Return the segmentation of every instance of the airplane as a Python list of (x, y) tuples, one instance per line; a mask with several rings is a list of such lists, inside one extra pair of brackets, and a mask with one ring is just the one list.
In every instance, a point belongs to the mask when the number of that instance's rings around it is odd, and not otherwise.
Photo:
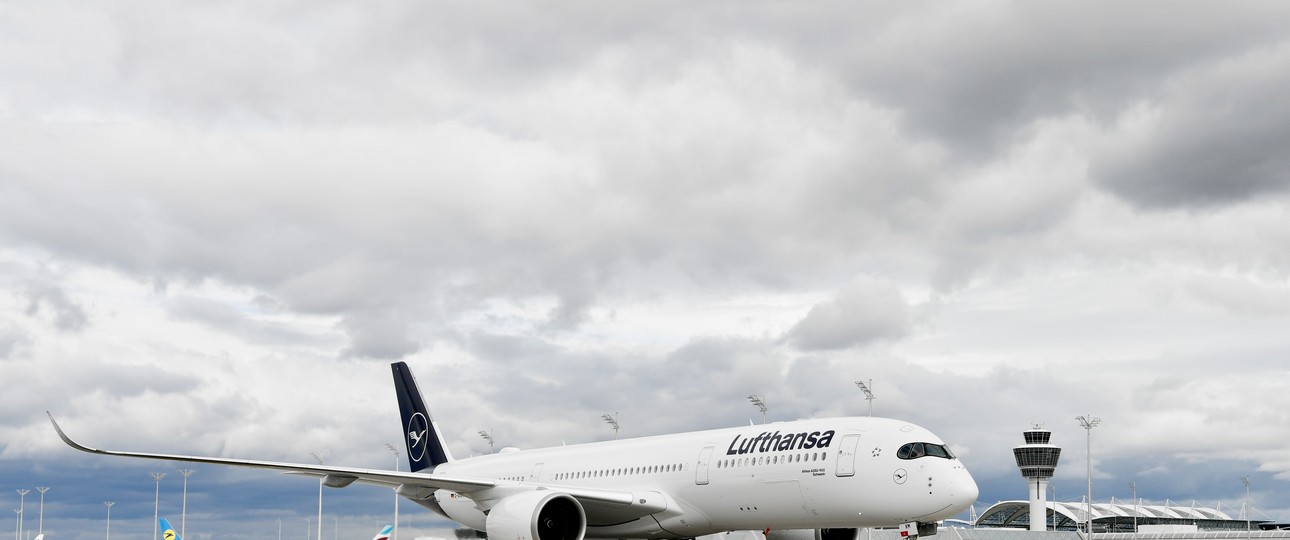
[(937, 521), (957, 515), (974, 503), (979, 490), (972, 476), (941, 439), (928, 430), (905, 421), (876, 417), (820, 418), (526, 450), (505, 449), (497, 453), (458, 459), (452, 457), (405, 361), (391, 364), (410, 467), (409, 472), (243, 459), (105, 450), (87, 447), (70, 439), (47, 410), (55, 431), (70, 447), (94, 454), (259, 468), (321, 478), (321, 484), (339, 489), (357, 482), (391, 487), (403, 498), (497, 540), (582, 540), (586, 538), (679, 539), (739, 530), (773, 531), (772, 540), (856, 540), (859, 528), (911, 525), (915, 534), (935, 534)]
[(372, 540), (389, 540), (391, 535), (394, 527), (393, 523), (384, 527), (376, 534)]

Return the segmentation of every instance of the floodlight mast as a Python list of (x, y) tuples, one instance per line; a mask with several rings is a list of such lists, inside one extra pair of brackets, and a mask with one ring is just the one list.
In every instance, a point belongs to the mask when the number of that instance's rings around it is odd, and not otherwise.
[(617, 439), (619, 434), (620, 425), (617, 419), (618, 412), (615, 412), (612, 416), (607, 413), (602, 415), (602, 419), (612, 426), (615, 434), (615, 439)]
[[(397, 540), (398, 528), (399, 502), (399, 496), (397, 487), (393, 488), (394, 494), (394, 520), (393, 529), (390, 538), (393, 540)], [(399, 461), (400, 453), (392, 444), (386, 443), (385, 445), (392, 453), (394, 457), (395, 470), (396, 472), (400, 470)]]
[(1136, 493), (1136, 481), (1131, 481), (1130, 486), (1133, 493), (1134, 501), (1134, 517), (1133, 532), (1136, 534), (1138, 531), (1138, 522), (1139, 504), (1138, 499)]
[(45, 493), (51, 488), (49, 487), (36, 487), (40, 494), (39, 527), (38, 532), (38, 536), (43, 534), (43, 502)]
[(869, 379), (867, 385), (865, 381), (856, 380), (855, 383), (865, 395), (865, 398), (868, 403), (868, 415), (873, 417), (873, 401), (875, 396), (871, 390), (872, 384), (872, 379)]
[(17, 516), (17, 530), (18, 540), (21, 540), (23, 525), (23, 515), (25, 507), (25, 495), (31, 491), (27, 489), (17, 489), (16, 491), (20, 496), (20, 508), (16, 510)]
[(763, 417), (763, 424), (767, 423), (766, 422), (766, 416), (768, 408), (763, 399), (759, 395), (755, 394), (751, 394), (747, 397), (751, 403), (758, 407)]
[(1135, 535), (1138, 530), (1138, 481), (1130, 481), (1129, 486), (1130, 490), (1133, 490), (1133, 531)]
[(1087, 535), (1092, 535), (1092, 517), (1091, 513), (1092, 503), (1092, 484), (1091, 461), (1091, 430), (1100, 425), (1101, 419), (1088, 415), (1076, 417), (1076, 419), (1087, 432), (1087, 448), (1086, 452), (1087, 468), (1087, 483), (1088, 489), (1085, 510), (1086, 527), (1085, 531)]
[(1246, 489), (1246, 496), (1244, 512), (1247, 523), (1247, 538), (1250, 538), (1251, 529), (1250, 506), (1250, 482), (1248, 474), (1247, 476), (1240, 477)]
[(111, 509), (116, 503), (113, 501), (105, 501), (104, 503), (107, 508), (106, 532), (105, 536), (105, 540), (110, 540), (110, 519)]
[(154, 529), (154, 540), (157, 540), (158, 528), (159, 524), (158, 520), (159, 516), (159, 483), (168, 473), (153, 472), (148, 474), (155, 480), (156, 485), (154, 503), (154, 517), (153, 521)]
[(181, 513), (181, 527), (180, 538), (186, 538), (186, 486), (188, 480), (196, 470), (190, 469), (178, 469), (178, 471), (183, 477), (183, 491)]
[(483, 430), (479, 430), (478, 433), (483, 439), (487, 441), (490, 446), (490, 454), (494, 452), (494, 439), (490, 433)]
[[(318, 531), (317, 540), (322, 540), (322, 535), (323, 495), (323, 488), (326, 477), (322, 477), (319, 481), (318, 516)], [(319, 452), (311, 452), (311, 456), (317, 461), (319, 465), (325, 464)]]

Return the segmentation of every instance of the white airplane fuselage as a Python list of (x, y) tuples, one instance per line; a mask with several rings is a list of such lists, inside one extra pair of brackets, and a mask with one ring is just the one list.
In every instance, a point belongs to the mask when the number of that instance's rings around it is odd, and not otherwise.
[[(871, 416), (806, 420), (494, 454), (440, 464), (433, 473), (448, 476), (487, 477), (520, 484), (629, 491), (642, 496), (659, 498), (667, 509), (641, 519), (627, 513), (615, 520), (612, 514), (587, 523), (587, 537), (688, 537), (732, 530), (827, 528), (886, 526), (911, 521), (932, 522), (959, 514), (975, 502), (979, 488), (958, 459), (928, 456), (900, 459), (896, 450), (909, 443), (943, 444), (933, 433), (907, 422)], [(484, 530), (486, 517), (474, 500), (441, 489), (435, 498), (445, 515), (469, 527)]]

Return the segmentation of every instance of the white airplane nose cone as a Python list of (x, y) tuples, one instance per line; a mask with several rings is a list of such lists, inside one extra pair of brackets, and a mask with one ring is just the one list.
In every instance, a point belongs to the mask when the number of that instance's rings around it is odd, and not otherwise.
[(979, 495), (979, 488), (970, 474), (966, 469), (960, 469), (961, 474), (960, 478), (956, 481), (954, 506), (961, 511), (966, 509), (976, 502)]

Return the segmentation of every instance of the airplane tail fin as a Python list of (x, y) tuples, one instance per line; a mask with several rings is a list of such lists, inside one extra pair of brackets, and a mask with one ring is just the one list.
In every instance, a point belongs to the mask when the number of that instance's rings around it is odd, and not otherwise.
[(392, 364), (392, 369), (404, 431), (405, 442), (411, 471), (418, 471), (452, 461), (438, 429), (422, 399), (414, 378), (406, 363), (401, 361)]
[(171, 524), (164, 518), (158, 518), (163, 540), (182, 540)]
[(377, 534), (372, 540), (389, 540), (391, 534), (394, 527), (391, 523), (391, 525), (387, 525), (383, 528)]

